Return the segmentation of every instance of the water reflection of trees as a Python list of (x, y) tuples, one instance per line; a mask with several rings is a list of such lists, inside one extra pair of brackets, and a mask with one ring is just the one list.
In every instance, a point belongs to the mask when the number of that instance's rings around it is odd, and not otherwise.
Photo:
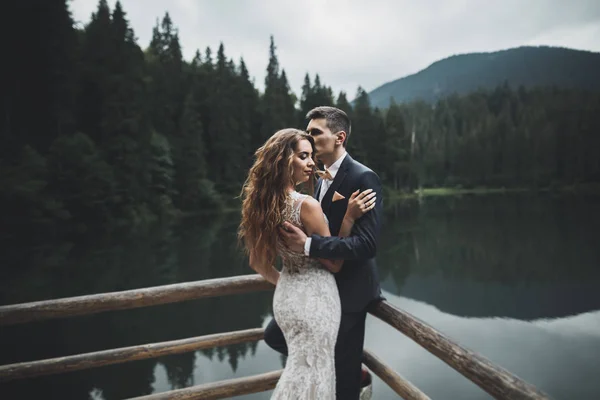
[(600, 271), (596, 268), (599, 252), (592, 242), (600, 225), (600, 208), (580, 197), (489, 196), (457, 199), (449, 198), (436, 199), (422, 206), (418, 216), (419, 229), (414, 232), (414, 239), (419, 248), (421, 258), (417, 263), (419, 272), (426, 273), (438, 272), (449, 278), (461, 277), (477, 280), (510, 283), (575, 280), (588, 279), (591, 275), (600, 276)]
[[(5, 304), (111, 291), (252, 273), (237, 246), (235, 231), (237, 215), (230, 216), (189, 219), (174, 227), (163, 226), (133, 237), (113, 237), (72, 244), (56, 253), (37, 250), (37, 257), (28, 257), (36, 262), (24, 266), (19, 273), (12, 273), (10, 281), (1, 284), (2, 300)], [(270, 312), (272, 292), (228, 296), (152, 307), (8, 327), (0, 331), (1, 364), (184, 338), (260, 326), (265, 315)], [(200, 354), (211, 359), (227, 360), (235, 372), (240, 359), (256, 353), (256, 343), (249, 343), (129, 363), (60, 375), (13, 382), (0, 387), (0, 393), (11, 393), (7, 398), (86, 398), (94, 388), (107, 400), (152, 393), (155, 368), (158, 362), (164, 366), (172, 389), (192, 385), (195, 357)], [(46, 259), (39, 254), (50, 254)]]
[[(593, 294), (593, 286), (600, 278), (598, 267), (600, 252), (593, 242), (600, 232), (600, 209), (593, 200), (579, 196), (549, 196), (511, 195), (507, 196), (447, 197), (426, 199), (423, 203), (412, 202), (391, 207), (386, 213), (387, 219), (381, 242), (382, 251), (377, 256), (384, 279), (388, 278), (386, 290), (428, 302), (450, 312), (465, 315), (495, 315), (522, 318), (534, 318), (583, 312), (600, 306), (600, 296)], [(468, 304), (487, 298), (487, 304)]]
[[(425, 301), (449, 312), (464, 315), (504, 315), (526, 319), (544, 312), (557, 314), (587, 307), (599, 298), (590, 293), (580, 302), (559, 300), (549, 305), (519, 297), (524, 293), (537, 293), (536, 285), (574, 284), (576, 290), (582, 281), (597, 282), (600, 272), (597, 268), (600, 258), (594, 240), (598, 235), (600, 209), (584, 198), (507, 196), (426, 199), (423, 203), (408, 203), (387, 209), (378, 254), (379, 270), (386, 290)], [(236, 244), (237, 215), (188, 219), (174, 226), (160, 226), (135, 236), (83, 237), (71, 242), (46, 243), (45, 247), (8, 249), (2, 253), (4, 269), (0, 283), (0, 301), (4, 304), (136, 288), (251, 273)], [(257, 327), (271, 310), (271, 292), (216, 298), (9, 327), (0, 330), (0, 364), (18, 362)], [(152, 393), (157, 362), (164, 366), (170, 386), (175, 389), (193, 384), (194, 368), (197, 356), (227, 362), (235, 372), (241, 359), (255, 355), (256, 343), (207, 350), (59, 375), (14, 382), (0, 386), (0, 398), (86, 398), (93, 388), (107, 400)], [(482, 296), (496, 296), (492, 300), (474, 301), (465, 293), (478, 294)], [(497, 287), (510, 289), (494, 294)]]
[[(383, 283), (384, 289), (397, 293), (404, 284), (411, 271), (412, 265), (416, 259), (418, 259), (417, 247), (413, 245), (413, 238), (416, 221), (416, 214), (412, 203), (403, 202), (405, 203), (396, 203), (386, 209), (382, 232), (380, 236), (377, 255), (378, 267), (380, 275), (380, 279)], [(385, 284), (391, 280), (394, 284), (395, 288), (390, 288)]]

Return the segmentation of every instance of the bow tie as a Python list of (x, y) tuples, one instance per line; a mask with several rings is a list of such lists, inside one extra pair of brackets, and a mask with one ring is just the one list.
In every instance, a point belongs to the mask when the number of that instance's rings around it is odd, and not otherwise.
[(326, 167), (324, 171), (318, 170), (317, 169), (316, 174), (320, 177), (325, 180), (333, 180), (333, 177), (330, 172)]

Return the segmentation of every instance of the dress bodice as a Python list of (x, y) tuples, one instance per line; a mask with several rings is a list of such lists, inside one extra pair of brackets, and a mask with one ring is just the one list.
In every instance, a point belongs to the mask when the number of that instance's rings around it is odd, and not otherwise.
[[(307, 256), (290, 251), (279, 239), (277, 242), (277, 249), (278, 253), (282, 259), (284, 268), (288, 272), (300, 272), (309, 268), (322, 268), (321, 264), (318, 261)], [(306, 232), (301, 220), (301, 209), (303, 201), (310, 196), (293, 191), (288, 195), (283, 215), (285, 220), (291, 223)], [(324, 215), (326, 222), (328, 221)]]

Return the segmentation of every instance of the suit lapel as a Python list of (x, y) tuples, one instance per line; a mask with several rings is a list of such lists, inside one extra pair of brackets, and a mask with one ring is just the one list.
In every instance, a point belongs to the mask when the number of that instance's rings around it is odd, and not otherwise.
[(324, 196), (322, 203), (322, 208), (325, 214), (329, 216), (329, 210), (332, 203), (332, 198), (334, 193), (340, 186), (344, 180), (348, 172), (348, 169), (352, 162), (352, 159), (348, 153), (340, 166), (340, 167), (332, 183)]

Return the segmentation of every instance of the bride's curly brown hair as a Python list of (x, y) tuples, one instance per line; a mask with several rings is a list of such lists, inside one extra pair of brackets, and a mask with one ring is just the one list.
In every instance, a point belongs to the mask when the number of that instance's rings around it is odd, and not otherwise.
[[(276, 248), (278, 233), (277, 229), (284, 221), (284, 213), (289, 187), (293, 187), (297, 184), (293, 180), (293, 157), (301, 140), (308, 140), (313, 150), (313, 158), (315, 150), (314, 140), (309, 134), (297, 129), (287, 128), (278, 131), (266, 141), (264, 145), (257, 149), (255, 153), (255, 161), (249, 171), (248, 176), (243, 186), (241, 196), (243, 200), (240, 225), (238, 231), (238, 237), (245, 247), (245, 251), (253, 262), (253, 266), (258, 272), (265, 271), (275, 264), (277, 255)], [(312, 194), (315, 182), (311, 176), (307, 184), (307, 191)]]

